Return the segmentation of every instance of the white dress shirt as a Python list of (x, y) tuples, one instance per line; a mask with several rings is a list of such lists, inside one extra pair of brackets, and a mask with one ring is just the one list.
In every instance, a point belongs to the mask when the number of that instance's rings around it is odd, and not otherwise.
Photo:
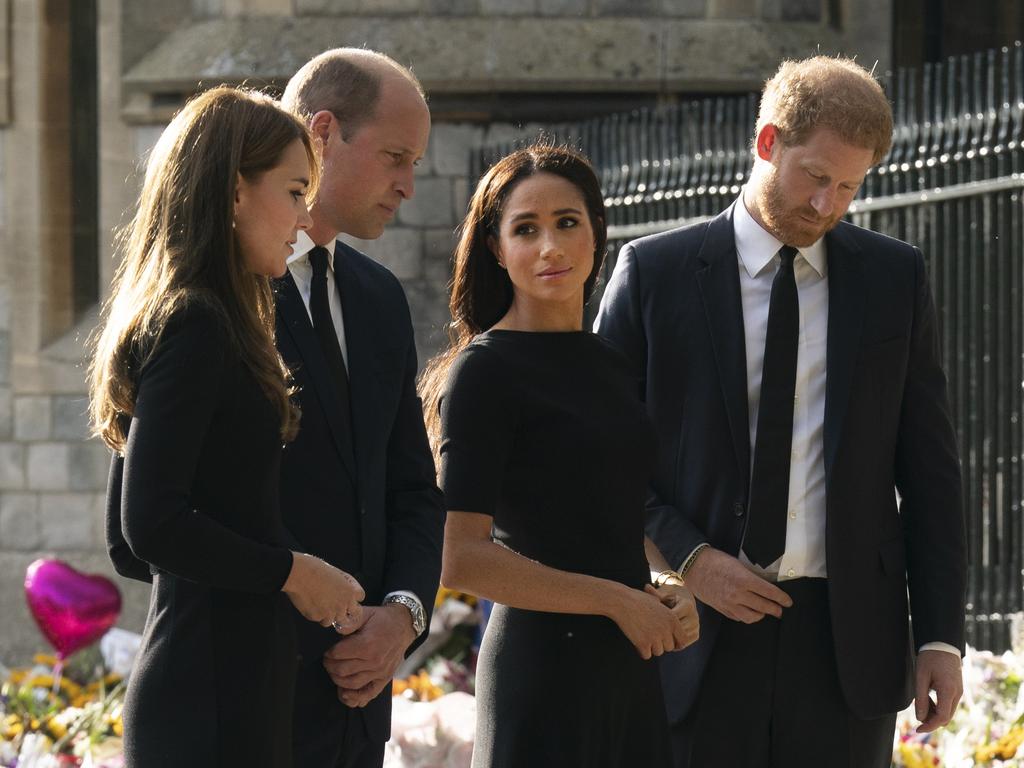
[[(825, 536), (826, 506), (823, 434), (825, 399), (828, 298), (827, 264), (824, 241), (820, 239), (812, 245), (799, 249), (793, 265), (799, 304), (799, 328), (785, 549), (781, 558), (763, 570), (752, 564), (741, 551), (741, 560), (757, 573), (774, 581), (806, 577), (826, 578)], [(780, 263), (778, 252), (784, 245), (757, 223), (748, 212), (741, 198), (735, 205), (733, 217), (745, 337), (751, 464), (754, 454), (771, 287)]]
[[(292, 276), (312, 323), (310, 304), (312, 269), (308, 255), (316, 245), (306, 233), (301, 230), (297, 232), (296, 241), (292, 248), (293, 252), (287, 261), (287, 267)], [(343, 359), (347, 370), (349, 365), (341, 298), (334, 276), (334, 265), (336, 241), (332, 240), (322, 246), (328, 251), (328, 301), (333, 324), (337, 335)], [(416, 601), (423, 610), (423, 602), (415, 593), (405, 590), (397, 590), (386, 594), (385, 599), (393, 595), (405, 595)]]
[[(286, 262), (312, 323), (310, 303), (312, 267), (309, 261), (309, 253), (316, 245), (305, 232), (301, 230), (297, 232), (296, 242), (292, 247), (293, 252)], [(322, 246), (328, 253), (328, 301), (333, 323), (339, 342), (343, 359), (347, 370), (348, 366), (348, 357), (343, 314), (341, 304), (341, 299), (334, 277), (334, 262), (336, 241), (332, 240)]]
[[(752, 563), (740, 549), (740, 560), (751, 570), (772, 582), (804, 577), (827, 578), (826, 555), (826, 492), (823, 449), (828, 311), (827, 255), (823, 238), (799, 250), (793, 264), (800, 314), (785, 548), (781, 558), (764, 570)], [(771, 288), (780, 263), (778, 251), (784, 245), (756, 222), (746, 208), (741, 194), (734, 207), (733, 223), (738, 262), (746, 351), (748, 404), (751, 456), (753, 461)], [(929, 642), (918, 650), (939, 650), (961, 656), (958, 648), (942, 642)]]

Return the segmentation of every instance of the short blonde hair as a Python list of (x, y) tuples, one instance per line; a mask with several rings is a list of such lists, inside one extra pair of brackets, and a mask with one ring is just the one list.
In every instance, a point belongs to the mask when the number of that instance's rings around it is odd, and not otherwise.
[(783, 62), (779, 69), (765, 84), (760, 105), (755, 138), (767, 124), (775, 125), (785, 146), (803, 145), (814, 131), (824, 128), (835, 133), (846, 143), (874, 151), (873, 164), (880, 162), (887, 154), (892, 143), (893, 122), (891, 106), (881, 86), (871, 73), (851, 59), (840, 57), (817, 56), (803, 60)]

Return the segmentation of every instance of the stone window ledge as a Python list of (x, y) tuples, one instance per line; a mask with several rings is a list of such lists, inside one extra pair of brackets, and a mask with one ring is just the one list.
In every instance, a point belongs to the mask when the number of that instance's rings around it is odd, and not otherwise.
[[(223, 83), (281, 87), (302, 64), (318, 52), (334, 46), (365, 46), (386, 52), (414, 69), (429, 93), (492, 93), (501, 91), (630, 92), (662, 93), (757, 90), (783, 57), (802, 56), (815, 51), (857, 53), (843, 50), (846, 39), (838, 30), (820, 23), (627, 18), (595, 19), (364, 17), (325, 17), (278, 18), (256, 17), (197, 21), (174, 31), (123, 76), (125, 120), (136, 123), (165, 122), (187, 97), (199, 89)], [(522, 50), (531, 50), (531, 58), (524, 60)]]

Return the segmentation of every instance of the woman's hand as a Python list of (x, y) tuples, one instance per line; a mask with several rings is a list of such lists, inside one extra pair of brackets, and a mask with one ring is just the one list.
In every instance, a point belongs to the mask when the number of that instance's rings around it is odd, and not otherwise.
[(635, 647), (642, 658), (647, 659), (683, 647), (689, 643), (686, 630), (671, 608), (661, 602), (659, 593), (623, 587), (617, 590), (609, 608), (608, 614)]
[(699, 619), (693, 595), (683, 584), (670, 581), (659, 587), (651, 585), (645, 586), (645, 591), (652, 596), (657, 597), (662, 604), (670, 609), (673, 615), (682, 627), (683, 633), (683, 643), (670, 650), (680, 650), (694, 643), (699, 638)]
[(303, 553), (293, 553), (293, 566), (282, 589), (288, 596), (296, 608), (304, 617), (325, 627), (334, 626), (337, 631), (347, 634), (359, 628), (362, 623), (362, 606), (358, 603), (365, 598), (364, 590), (352, 576), (317, 558)]

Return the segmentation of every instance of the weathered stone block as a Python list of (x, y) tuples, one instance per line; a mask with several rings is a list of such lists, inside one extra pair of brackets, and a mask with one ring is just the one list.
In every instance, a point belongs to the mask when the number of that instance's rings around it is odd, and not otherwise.
[(470, 169), (470, 160), (471, 150), (482, 145), (485, 127), (466, 124), (439, 124), (432, 129), (431, 146), (435, 174), (463, 177), (468, 176)]
[(229, 17), (244, 16), (248, 17), (259, 16), (291, 16), (293, 9), (291, 0), (222, 0), (224, 15)]
[(362, 0), (295, 0), (296, 13), (299, 15), (310, 14), (330, 14), (353, 13), (360, 11), (363, 4)]
[(476, 14), (479, 10), (479, 5), (478, 0), (424, 0), (424, 12), (429, 15), (456, 15), (463, 16)]
[(483, 14), (500, 16), (527, 15), (535, 14), (537, 11), (538, 0), (480, 0), (480, 9)]
[(192, 0), (192, 14), (194, 18), (213, 18), (221, 15), (224, 11), (223, 0)]
[(422, 271), (422, 235), (420, 230), (400, 227), (393, 227), (386, 230), (381, 238), (373, 241), (360, 240), (344, 236), (345, 241), (385, 266), (397, 277), (404, 282), (418, 278)]
[(110, 450), (99, 440), (69, 444), (69, 489), (77, 491), (100, 491), (105, 489), (110, 467)]
[(10, 387), (3, 385), (0, 389), (0, 439), (9, 439), (13, 434), (13, 398)]
[(0, 331), (0, 384), (6, 384), (10, 383), (11, 354), (10, 335), (8, 331)]
[[(808, 25), (754, 21), (687, 21), (674, 19), (665, 21), (664, 65), (666, 82), (674, 85), (687, 83), (709, 89), (746, 87), (757, 91), (765, 79), (775, 72), (782, 58), (805, 56), (813, 47), (808, 35)], [(828, 27), (814, 27), (814, 42), (823, 52), (842, 49), (842, 38), (839, 32)], [(728, 57), (721, 56), (721, 51), (731, 51)]]
[(636, 16), (641, 17), (657, 14), (657, 0), (594, 0), (594, 13), (599, 16)]
[[(458, 242), (457, 233), (451, 229), (429, 229), (424, 234), (424, 278), (427, 284), (440, 293), (445, 292), (452, 277), (453, 259), (455, 248)], [(446, 304), (446, 296), (442, 296), (443, 300)]]
[(711, 19), (755, 19), (759, 18), (758, 8), (759, 0), (708, 0), (707, 17)]
[(73, 395), (58, 395), (53, 398), (52, 407), (52, 433), (55, 439), (74, 440), (85, 439), (89, 434), (88, 397)]
[[(707, 4), (708, 0), (662, 0), (661, 5), (661, 11), (664, 15), (668, 16), (690, 18), (703, 18), (707, 11)], [(762, 0), (767, 3), (773, 0)]]
[(416, 181), (414, 197), (402, 203), (398, 213), (399, 222), (406, 226), (449, 226), (454, 223), (451, 179), (446, 178), (432, 177), (424, 177)]
[(422, 0), (362, 0), (361, 6), (361, 10), (366, 13), (381, 14), (397, 14), (416, 13), (422, 10)]
[(453, 208), (457, 224), (461, 224), (467, 213), (471, 196), (471, 189), (469, 179), (465, 178), (455, 178), (453, 181)]
[(96, 538), (94, 534), (94, 495), (82, 493), (42, 493), (39, 498), (39, 522), (42, 544), (44, 548), (61, 550), (92, 549), (96, 544)]
[(67, 490), (69, 486), (69, 445), (65, 443), (41, 443), (28, 446), (27, 470), (28, 474), (28, 488), (38, 490), (61, 491)]
[(52, 414), (51, 409), (51, 399), (47, 396), (31, 395), (33, 396), (15, 396), (14, 401), (14, 437), (19, 440), (47, 440), (51, 435)]
[(38, 515), (38, 495), (33, 493), (2, 493), (0, 497), (0, 550), (28, 550), (38, 547), (40, 542), (40, 533)]
[(811, 22), (817, 22), (822, 20), (822, 0), (782, 0), (781, 17), (782, 21)]
[(585, 16), (589, 15), (589, 0), (540, 0), (538, 9), (541, 16)]
[[(5, 330), (10, 330), (11, 324), (11, 287), (9, 283), (0, 283), (0, 329)], [(1, 174), (3, 169), (0, 169)]]
[(26, 476), (25, 457), (26, 449), (24, 444), (12, 443), (0, 443), (0, 489), (7, 490), (16, 490), (26, 488)]

